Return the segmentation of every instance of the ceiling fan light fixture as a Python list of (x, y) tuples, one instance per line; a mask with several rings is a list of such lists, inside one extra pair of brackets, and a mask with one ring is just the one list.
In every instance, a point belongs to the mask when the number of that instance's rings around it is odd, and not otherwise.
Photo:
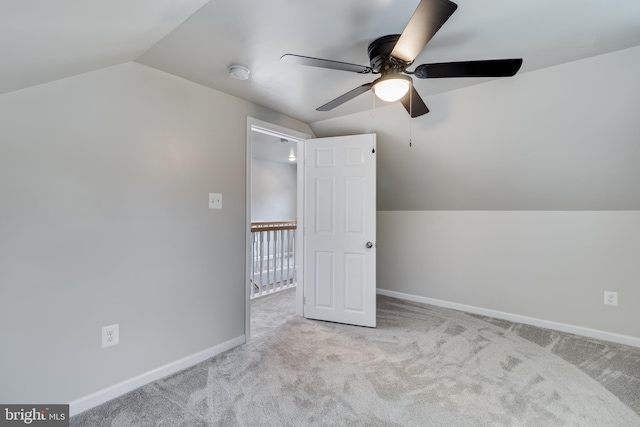
[(373, 85), (373, 90), (377, 97), (384, 101), (389, 102), (397, 101), (404, 97), (411, 87), (412, 82), (410, 77), (399, 74), (390, 74), (383, 76), (376, 80)]

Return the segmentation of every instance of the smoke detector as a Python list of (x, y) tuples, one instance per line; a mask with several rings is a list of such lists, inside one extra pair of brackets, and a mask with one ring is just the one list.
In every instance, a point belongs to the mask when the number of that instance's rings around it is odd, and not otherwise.
[(238, 80), (246, 80), (249, 78), (250, 70), (246, 67), (239, 65), (231, 65), (229, 68), (229, 73), (230, 77), (231, 77)]

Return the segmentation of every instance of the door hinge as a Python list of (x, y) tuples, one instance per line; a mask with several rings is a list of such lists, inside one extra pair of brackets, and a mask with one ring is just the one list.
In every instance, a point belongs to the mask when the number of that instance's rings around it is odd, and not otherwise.
[(303, 305), (306, 305), (306, 296), (303, 296)]

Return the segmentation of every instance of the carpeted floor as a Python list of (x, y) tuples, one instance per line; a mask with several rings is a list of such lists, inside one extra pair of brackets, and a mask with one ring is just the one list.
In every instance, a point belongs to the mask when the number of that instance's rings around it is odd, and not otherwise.
[(177, 374), (151, 384), (71, 418), (71, 426), (448, 426), (640, 426), (640, 349), (474, 315), (447, 309), (378, 296), (378, 327), (374, 329), (307, 320), (294, 315), (295, 289), (254, 300), (252, 308), (252, 341)]

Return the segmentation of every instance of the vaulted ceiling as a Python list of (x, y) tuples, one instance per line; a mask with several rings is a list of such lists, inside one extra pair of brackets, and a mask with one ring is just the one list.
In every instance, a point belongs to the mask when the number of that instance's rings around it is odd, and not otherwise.
[[(306, 122), (313, 122), (371, 109), (372, 96), (362, 96), (330, 112), (316, 112), (317, 107), (349, 90), (372, 80), (371, 76), (281, 63), (279, 59), (285, 52), (368, 65), (367, 45), (377, 37), (401, 32), (420, 0), (224, 0), (3, 0), (0, 4), (0, 94), (133, 60), (272, 109)], [(518, 57), (524, 58), (523, 73), (630, 47), (640, 45), (640, 3), (636, 0), (539, 0), (526, 2), (506, 0), (457, 0), (458, 9), (417, 58), (415, 63)], [(425, 97), (488, 80), (464, 78), (416, 81), (416, 88)], [(227, 75), (230, 64), (239, 64), (251, 68), (250, 80), (234, 81)]]
[(0, 94), (134, 60), (175, 29), (202, 6), (208, 0), (134, 0), (3, 0), (0, 4)]

